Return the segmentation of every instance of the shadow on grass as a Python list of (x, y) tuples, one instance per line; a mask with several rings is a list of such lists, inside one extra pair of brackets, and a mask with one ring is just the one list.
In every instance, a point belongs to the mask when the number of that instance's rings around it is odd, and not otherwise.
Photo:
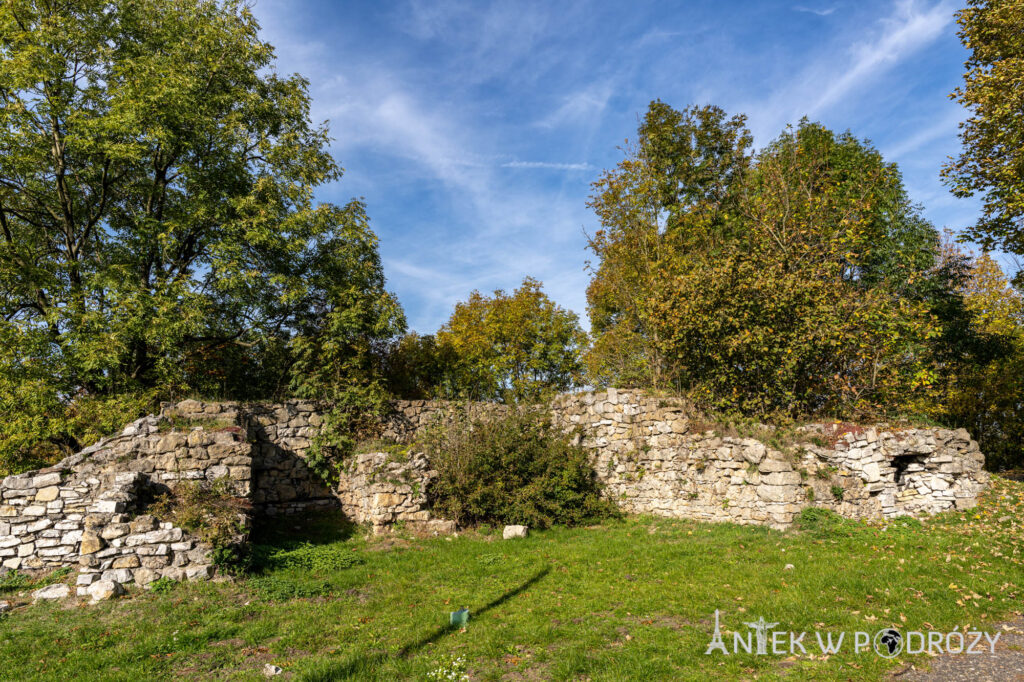
[[(319, 682), (349, 679), (363, 679), (370, 676), (376, 667), (390, 659), (409, 657), (425, 647), (436, 642), (448, 634), (458, 631), (458, 627), (446, 624), (421, 638), (402, 647), (393, 653), (383, 652), (359, 655), (344, 661), (330, 662), (304, 676), (302, 679)], [(479, 608), (469, 607), (471, 621), (478, 619), (484, 614), (502, 605), (531, 587), (548, 575), (551, 567), (545, 567), (517, 587), (508, 591)]]
[(352, 537), (358, 527), (339, 510), (319, 510), (305, 514), (270, 516), (259, 516), (254, 520), (251, 541), (255, 544), (277, 547), (289, 547), (302, 543), (318, 545), (345, 541)]

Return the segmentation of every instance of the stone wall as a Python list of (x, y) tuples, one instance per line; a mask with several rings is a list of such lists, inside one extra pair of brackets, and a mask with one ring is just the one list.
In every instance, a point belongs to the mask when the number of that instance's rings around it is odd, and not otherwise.
[[(784, 435), (769, 427), (753, 425), (746, 437), (720, 425), (705, 422), (683, 400), (653, 397), (642, 392), (611, 389), (602, 392), (560, 395), (551, 405), (552, 415), (591, 452), (597, 475), (606, 486), (608, 495), (626, 511), (700, 520), (763, 524), (785, 529), (804, 506), (824, 507), (850, 518), (880, 519), (934, 513), (973, 506), (989, 475), (982, 470), (984, 458), (966, 430), (865, 427), (848, 424), (814, 424)], [(400, 401), (384, 432), (395, 438), (410, 442), (425, 427), (441, 417), (452, 407), (441, 401)]]
[(237, 496), (248, 497), (251, 491), (251, 448), (233, 410), (217, 405), (206, 405), (197, 413), (185, 414), (172, 407), (159, 417), (145, 417), (126, 427), (121, 434), (105, 440), (49, 468), (5, 478), (0, 483), (0, 558), (5, 569), (38, 569), (74, 566), (80, 569), (80, 592), (99, 579), (144, 585), (161, 577), (201, 579), (214, 575), (210, 547), (169, 523), (161, 523), (149, 515), (139, 513), (155, 496), (180, 480), (211, 480), (226, 478)]
[[(435, 532), (451, 532), (455, 524), (430, 516), (425, 491), (435, 473), (414, 444), (417, 434), (453, 409), (447, 402), (399, 401), (383, 432), (389, 440), (407, 444), (352, 456), (335, 487), (328, 487), (307, 465), (311, 445), (322, 424), (322, 406), (295, 400), (277, 405), (186, 402), (164, 405), (159, 415), (139, 419), (113, 438), (106, 439), (50, 468), (9, 477), (0, 482), (0, 560), (5, 570), (79, 566), (81, 590), (98, 579), (147, 584), (158, 578), (206, 578), (214, 575), (210, 549), (183, 531), (144, 513), (154, 495), (183, 480), (226, 480), (235, 496), (249, 499), (258, 513), (279, 514), (319, 507), (340, 508), (351, 520), (381, 531), (397, 523)], [(626, 511), (700, 520), (763, 524), (785, 529), (804, 506), (829, 507), (845, 517), (881, 519), (971, 507), (988, 480), (979, 449), (964, 430), (912, 429), (818, 423), (785, 435), (766, 426), (752, 426), (743, 434), (704, 421), (682, 401), (652, 397), (639, 391), (609, 391), (562, 395), (551, 404), (552, 416), (591, 453), (593, 465), (609, 496)], [(478, 404), (471, 408), (483, 414), (509, 408)]]
[[(434, 474), (423, 455), (391, 448), (391, 452), (372, 452), (355, 455), (340, 474), (338, 484), (332, 490), (307, 465), (310, 446), (322, 422), (321, 407), (311, 402), (290, 401), (279, 405), (252, 405), (242, 408), (244, 421), (253, 441), (254, 465), (254, 503), (259, 511), (270, 514), (291, 513), (317, 507), (338, 507), (352, 522), (368, 524), (377, 533), (398, 522), (425, 532), (452, 532), (454, 523), (432, 517), (426, 505), (426, 488)], [(396, 411), (386, 436), (392, 441), (416, 433), (442, 408), (434, 403), (433, 410), (424, 410), (422, 421), (408, 422), (400, 409)]]
[(682, 401), (653, 398), (637, 391), (610, 391), (561, 396), (552, 408), (555, 415), (593, 454), (595, 469), (607, 487), (608, 495), (627, 511), (701, 520), (764, 524), (786, 528), (800, 510), (809, 505), (832, 509), (845, 517), (879, 519), (931, 513), (972, 506), (988, 479), (978, 447), (965, 430), (927, 429), (897, 429), (829, 424), (810, 425), (786, 436), (766, 426), (752, 428), (757, 438), (728, 433), (729, 429), (697, 419)]

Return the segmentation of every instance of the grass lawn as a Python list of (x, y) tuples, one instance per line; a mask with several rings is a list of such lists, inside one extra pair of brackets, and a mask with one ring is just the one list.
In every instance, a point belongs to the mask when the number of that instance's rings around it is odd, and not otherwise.
[[(883, 527), (827, 520), (785, 533), (762, 528), (639, 517), (592, 527), (534, 532), (525, 540), (502, 541), (499, 531), (484, 529), (454, 538), (370, 537), (339, 524), (337, 518), (295, 519), (265, 530), (261, 540), (270, 567), (261, 576), (225, 583), (175, 585), (98, 605), (42, 604), (19, 606), (0, 622), (0, 675), (5, 679), (261, 679), (266, 662), (282, 666), (285, 679), (419, 680), (458, 656), (472, 680), (819, 679), (874, 679), (912, 663), (927, 667), (927, 656), (902, 656), (889, 662), (869, 652), (822, 657), (813, 643), (813, 630), (873, 633), (886, 625), (906, 630), (998, 629), (995, 623), (1020, 611), (1024, 584), (1021, 527), (1024, 484), (997, 479), (978, 509), (936, 517), (924, 523), (908, 520)], [(762, 616), (788, 631), (808, 631), (807, 655), (705, 655), (717, 608), (728, 632)], [(467, 605), (472, 616), (465, 630), (447, 628), (448, 612)], [(2, 598), (25, 603), (29, 592), (10, 588)], [(302, 538), (317, 547), (282, 553)]]

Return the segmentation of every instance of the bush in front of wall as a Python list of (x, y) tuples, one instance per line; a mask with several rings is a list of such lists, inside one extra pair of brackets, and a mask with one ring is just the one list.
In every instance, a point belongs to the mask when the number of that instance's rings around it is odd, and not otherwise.
[(601, 497), (601, 486), (585, 451), (552, 424), (547, 413), (539, 408), (521, 406), (501, 413), (471, 415), (466, 409), (457, 409), (426, 432), (423, 442), (432, 465), (439, 472), (427, 490), (435, 515), (451, 519), (464, 526), (482, 523), (519, 524), (542, 528), (555, 524), (574, 525), (619, 514), (613, 503)]

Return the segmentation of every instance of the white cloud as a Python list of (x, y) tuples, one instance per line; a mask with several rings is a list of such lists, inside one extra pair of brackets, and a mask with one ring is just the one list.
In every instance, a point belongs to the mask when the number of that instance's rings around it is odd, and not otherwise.
[(814, 8), (810, 8), (802, 6), (795, 6), (791, 9), (798, 12), (809, 13), (824, 17), (833, 14), (837, 8), (833, 6), (833, 7), (822, 9)]
[(560, 106), (550, 114), (539, 121), (537, 125), (544, 128), (553, 128), (565, 125), (576, 125), (582, 123), (592, 123), (599, 119), (607, 107), (613, 91), (612, 82), (606, 81), (593, 84), (564, 97)]
[[(614, 145), (635, 130), (637, 114), (656, 96), (676, 106), (711, 100), (751, 114), (750, 125), (760, 144), (803, 115), (842, 114), (840, 129), (855, 123), (873, 84), (950, 31), (955, 0), (924, 0), (872, 5), (876, 13), (843, 11), (861, 19), (859, 25), (828, 21), (813, 49), (774, 39), (772, 26), (757, 27), (755, 46), (695, 8), (672, 13), (639, 7), (621, 10), (578, 3), (411, 0), (395, 10), (375, 12), (366, 36), (362, 24), (340, 22), (316, 31), (312, 4), (295, 0), (260, 0), (254, 9), (278, 52), (281, 72), (297, 71), (310, 78), (315, 120), (330, 119), (338, 160), (348, 169), (345, 179), (327, 195), (366, 194), (391, 285), (406, 305), (412, 327), (430, 333), (471, 290), (513, 289), (527, 273), (542, 280), (551, 297), (585, 317), (584, 226), (593, 229), (595, 218), (586, 208), (589, 174), (618, 160)], [(886, 127), (887, 158), (922, 159), (931, 144), (947, 134), (946, 121), (937, 119), (896, 140)], [(830, 17), (836, 0), (799, 0), (795, 10)], [(361, 19), (363, 13), (337, 10), (336, 15)], [(718, 14), (727, 16), (739, 10), (721, 7)], [(767, 83), (779, 86), (763, 96)], [(952, 210), (935, 197), (946, 214)]]
[(953, 107), (948, 113), (935, 118), (933, 122), (920, 128), (916, 133), (894, 143), (882, 147), (887, 160), (896, 161), (910, 154), (919, 150), (923, 147), (943, 138), (952, 138), (958, 132), (958, 124), (967, 116), (961, 107)]
[(884, 28), (881, 34), (874, 39), (855, 45), (852, 51), (852, 59), (840, 73), (832, 73), (832, 78), (818, 82), (830, 83), (810, 106), (807, 113), (812, 116), (844, 99), (857, 89), (940, 36), (942, 32), (953, 20), (954, 5), (943, 1), (928, 9), (921, 9), (917, 3), (908, 0), (900, 3), (893, 15), (882, 21)]
[(900, 0), (890, 15), (853, 34), (848, 30), (834, 43), (823, 48), (819, 57), (789, 78), (764, 101), (743, 104), (741, 110), (751, 112), (751, 128), (760, 144), (778, 134), (786, 124), (794, 123), (804, 116), (817, 118), (842, 106), (852, 106), (852, 100), (902, 62), (931, 45), (949, 29), (956, 6), (949, 0), (927, 5), (917, 0)]
[(569, 170), (592, 170), (593, 166), (585, 162), (581, 163), (560, 163), (533, 161), (512, 161), (501, 164), (502, 167), (507, 168), (540, 169)]

